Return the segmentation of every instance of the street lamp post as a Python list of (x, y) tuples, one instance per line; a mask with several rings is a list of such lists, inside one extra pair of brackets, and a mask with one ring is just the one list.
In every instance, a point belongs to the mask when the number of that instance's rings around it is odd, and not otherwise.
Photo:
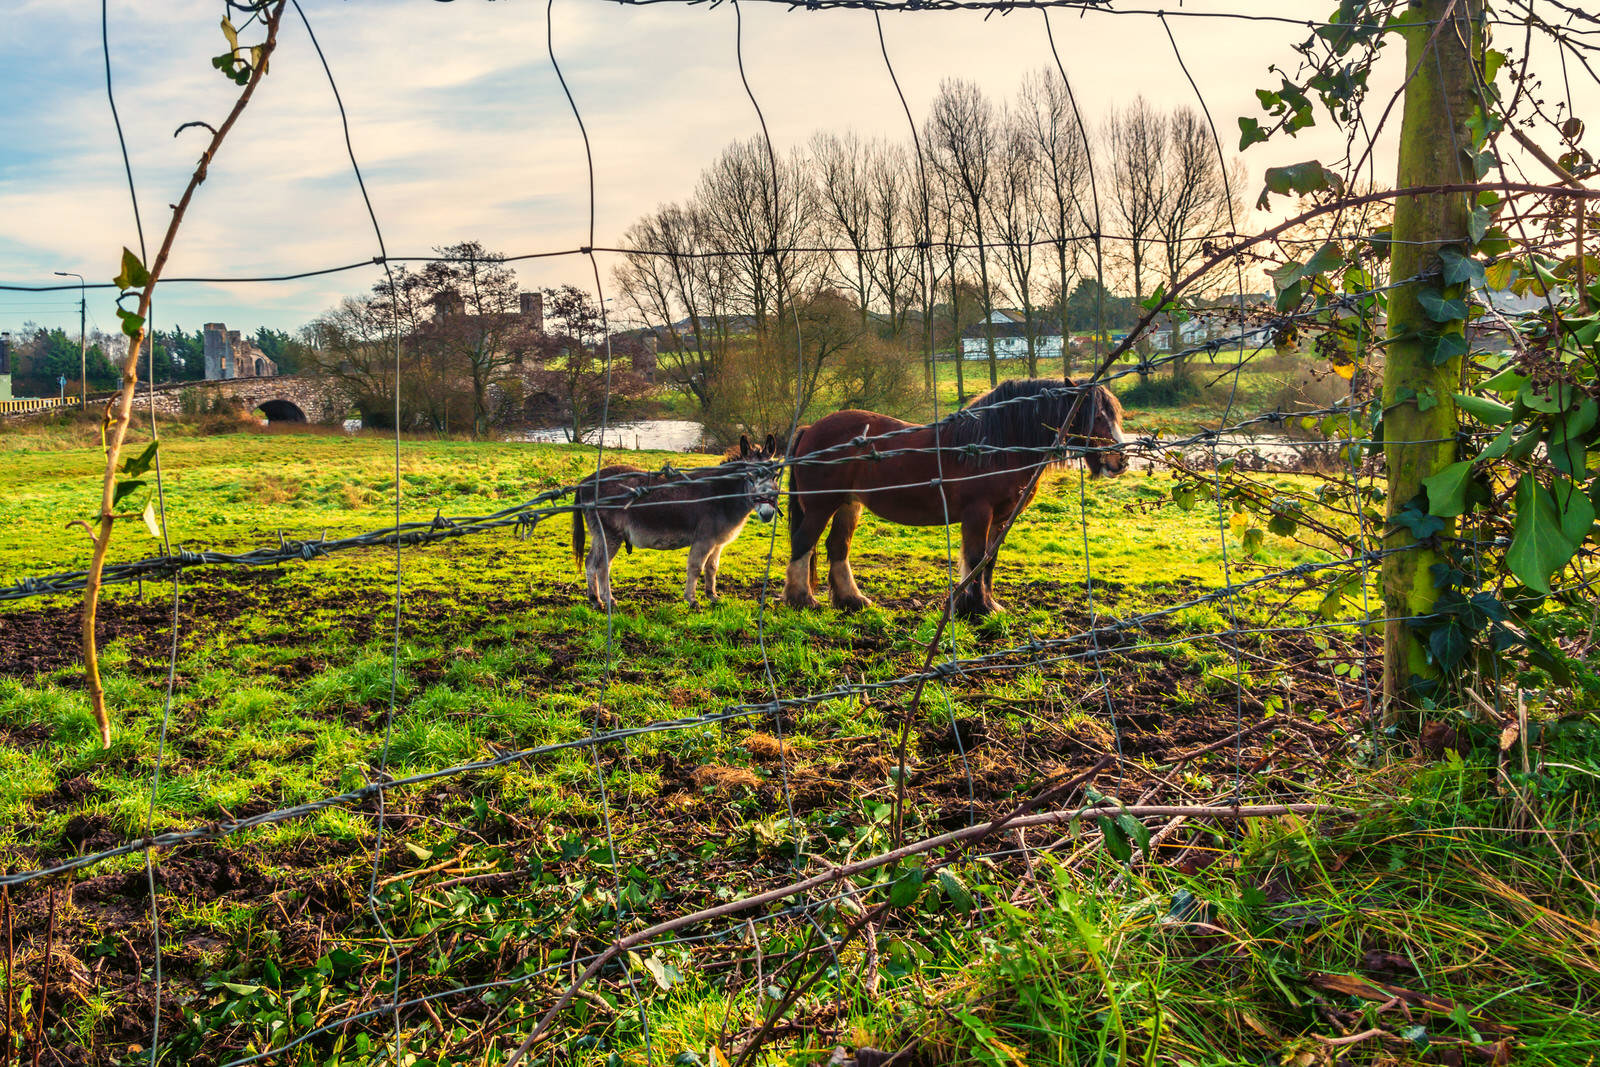
[(80, 404), (82, 410), (87, 410), (86, 341), (86, 311), (85, 284), (83, 276), (74, 272), (67, 272), (55, 271), (56, 276), (73, 276), (78, 278), (80, 282), (80, 379), (81, 395)]

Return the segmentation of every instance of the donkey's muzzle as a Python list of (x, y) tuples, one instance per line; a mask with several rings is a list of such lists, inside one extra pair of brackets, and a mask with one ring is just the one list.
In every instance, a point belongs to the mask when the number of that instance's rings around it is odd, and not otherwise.
[(764, 523), (770, 523), (777, 517), (777, 509), (772, 503), (763, 501), (756, 506), (755, 513), (759, 520)]

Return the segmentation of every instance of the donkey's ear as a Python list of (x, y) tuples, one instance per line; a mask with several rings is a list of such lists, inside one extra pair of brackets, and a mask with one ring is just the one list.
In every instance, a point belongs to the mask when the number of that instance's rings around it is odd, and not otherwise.
[(747, 435), (741, 434), (739, 440), (741, 458), (748, 458), (750, 451), (750, 442)]
[(1077, 385), (1070, 376), (1063, 375), (1063, 381), (1065, 385), (1070, 387)]
[(769, 433), (766, 437), (764, 444), (764, 452), (768, 457), (772, 457), (776, 456), (776, 440), (774, 434)]

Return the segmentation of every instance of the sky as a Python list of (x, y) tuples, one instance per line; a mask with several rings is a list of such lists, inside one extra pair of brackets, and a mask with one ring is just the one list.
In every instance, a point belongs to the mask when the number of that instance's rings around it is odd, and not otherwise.
[[(615, 246), (640, 214), (690, 193), (700, 172), (728, 143), (761, 132), (756, 103), (780, 152), (827, 128), (906, 140), (910, 132), (869, 11), (798, 9), (767, 2), (633, 6), (583, 0), (300, 0), (345, 103), (353, 146), (389, 255), (419, 255), (469, 239), (511, 256), (589, 245), (590, 193), (583, 138), (547, 52), (547, 9), (555, 53), (589, 136), (594, 172), (594, 244)], [(337, 103), (303, 24), (290, 10), (267, 77), (212, 165), (178, 234), (166, 278), (271, 276), (361, 262), (359, 270), (276, 284), (165, 283), (157, 289), (155, 326), (193, 329), (210, 320), (250, 332), (259, 326), (291, 331), (378, 279), (378, 242), (349, 164)], [(100, 283), (115, 275), (122, 246), (141, 247), (106, 91), (99, 4), (89, 0), (0, 0), (0, 285), (77, 284), (52, 273), (72, 270)], [(1140, 93), (1163, 108), (1200, 102), (1178, 60), (1186, 64), (1231, 157), (1237, 154), (1237, 116), (1262, 114), (1253, 91), (1279, 83), (1269, 65), (1295, 70), (1304, 24), (1211, 17), (1223, 12), (1298, 19), (1327, 18), (1335, 0), (1188, 0), (1166, 17), (1178, 52), (1155, 14), (1054, 11), (1050, 28), (1086, 121), (1093, 124)], [(238, 90), (209, 63), (224, 49), (221, 0), (110, 1), (107, 13), (112, 80), (151, 258), (208, 134), (187, 121), (222, 122)], [(1032, 10), (985, 16), (980, 12), (885, 12), (884, 44), (918, 124), (945, 77), (974, 80), (998, 102), (1013, 96), (1025, 72), (1054, 64), (1042, 14)], [(1265, 167), (1345, 154), (1323, 117), (1315, 129), (1243, 153), (1248, 179), (1240, 196), (1250, 213)], [(0, 330), (17, 330), (28, 320), (77, 332), (77, 292), (0, 293)], [(587, 257), (566, 255), (515, 264), (523, 287), (595, 283)], [(1374, 81), (1373, 113), (1400, 82), (1398, 42)], [(114, 293), (89, 290), (90, 329), (116, 327)], [(1395, 146), (1387, 134), (1374, 157), (1378, 180), (1392, 182)]]

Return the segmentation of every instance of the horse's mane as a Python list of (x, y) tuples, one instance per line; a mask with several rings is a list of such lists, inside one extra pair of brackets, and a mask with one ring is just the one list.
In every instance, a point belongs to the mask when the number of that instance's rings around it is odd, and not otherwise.
[[(999, 447), (1048, 448), (1055, 443), (1058, 429), (1066, 422), (1079, 395), (1084, 394), (1067, 437), (1087, 437), (1099, 412), (1103, 411), (1119, 424), (1123, 410), (1114, 394), (1101, 384), (1076, 385), (1061, 379), (1008, 379), (937, 424), (941, 447), (956, 448), (972, 445)], [(1036, 457), (1011, 458), (989, 453), (973, 458), (981, 465), (997, 464), (1018, 465), (1037, 461)]]

